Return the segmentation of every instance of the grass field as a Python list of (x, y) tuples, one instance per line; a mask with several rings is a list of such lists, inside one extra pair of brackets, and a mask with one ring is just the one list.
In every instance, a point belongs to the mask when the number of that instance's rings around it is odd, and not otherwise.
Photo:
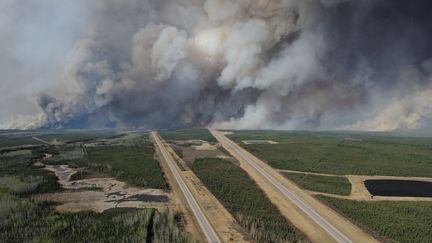
[(184, 129), (180, 130), (163, 130), (159, 131), (160, 136), (165, 140), (204, 140), (213, 143), (217, 142), (216, 140), (207, 129)]
[(320, 199), (327, 203), (355, 222), (363, 226), (381, 236), (400, 242), (405, 242), (428, 243), (432, 238), (432, 202), (389, 202), (391, 201), (363, 202), (339, 199), (320, 196)]
[(192, 168), (195, 173), (206, 186), (221, 202), (232, 214), (247, 233), (257, 242), (296, 242), (304, 240), (303, 235), (289, 224), (290, 223), (281, 215), (279, 211), (269, 200), (250, 177), (239, 167), (227, 161), (219, 159), (200, 159), (195, 161)]
[[(272, 166), (279, 169), (289, 169), (294, 170), (338, 174), (381, 175), (416, 176), (432, 176), (432, 138), (415, 138), (394, 136), (390, 134), (325, 132), (291, 132), (269, 131), (236, 131), (231, 137), (242, 146), (260, 158), (265, 160)], [(253, 139), (276, 140), (279, 144), (272, 145), (264, 144), (256, 145), (242, 145), (241, 140), (251, 140)]]
[(351, 191), (351, 184), (346, 177), (330, 176), (324, 176), (307, 174), (282, 172), (282, 174), (286, 177), (305, 189), (313, 191), (320, 192), (335, 194), (340, 195), (349, 195)]

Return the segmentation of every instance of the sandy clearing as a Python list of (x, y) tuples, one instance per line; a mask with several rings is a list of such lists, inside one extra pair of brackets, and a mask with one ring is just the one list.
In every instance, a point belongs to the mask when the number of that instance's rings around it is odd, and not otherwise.
[(102, 212), (108, 209), (121, 207), (136, 208), (162, 208), (170, 206), (170, 195), (162, 190), (158, 189), (145, 189), (129, 186), (125, 182), (119, 181), (113, 178), (95, 178), (73, 181), (69, 181), (71, 175), (77, 172), (77, 169), (72, 168), (67, 165), (60, 165), (56, 166), (48, 165), (44, 169), (54, 172), (58, 179), (59, 184), (68, 191), (57, 193), (50, 193), (37, 195), (34, 199), (53, 201), (61, 203), (61, 205), (55, 206), (57, 210), (63, 212), (76, 212), (90, 210), (98, 212)]
[(53, 201), (61, 204), (55, 207), (56, 210), (63, 213), (72, 213), (91, 210), (100, 213), (106, 210), (114, 208), (135, 208), (139, 209), (150, 208), (162, 209), (168, 207), (169, 207), (169, 203), (151, 202), (137, 201), (139, 200), (131, 201), (127, 201), (123, 202), (118, 199), (110, 198), (105, 192), (99, 191), (70, 191), (58, 193), (42, 194), (35, 196), (34, 199), (44, 201)]

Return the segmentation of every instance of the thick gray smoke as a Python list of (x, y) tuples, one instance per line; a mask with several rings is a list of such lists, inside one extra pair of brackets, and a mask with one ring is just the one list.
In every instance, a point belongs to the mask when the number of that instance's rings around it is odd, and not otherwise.
[(81, 3), (92, 15), (68, 59), (63, 76), (76, 87), (65, 97), (59, 97), (54, 94), (41, 94), (37, 100), (42, 114), (30, 117), (16, 117), (8, 126), (12, 128), (71, 128), (94, 127), (145, 128), (168, 128), (202, 126), (244, 129), (329, 129), (392, 130), (400, 128), (419, 128), (431, 125), (432, 114), (432, 4), (426, 0), (161, 0), (95, 0)]

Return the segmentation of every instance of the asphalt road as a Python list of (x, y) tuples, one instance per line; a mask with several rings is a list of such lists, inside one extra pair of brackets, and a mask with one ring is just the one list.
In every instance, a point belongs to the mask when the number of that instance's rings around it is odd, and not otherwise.
[(179, 168), (175, 165), (175, 161), (171, 155), (166, 149), (161, 140), (159, 136), (156, 132), (151, 132), (151, 136), (152, 136), (155, 142), (168, 166), (184, 196), (185, 197), (189, 207), (192, 211), (200, 227), (208, 242), (213, 243), (217, 243), (221, 242), (221, 241), (212, 226), (209, 222), (204, 213), (195, 199), (181, 176), (179, 172)]
[(237, 156), (241, 158), (250, 165), (283, 194), (286, 198), (290, 200), (307, 215), (321, 227), (338, 242), (345, 243), (350, 243), (354, 241), (352, 241), (324, 218), (313, 208), (299, 197), (296, 193), (285, 186), (281, 183), (273, 176), (264, 169), (260, 164), (260, 160), (229, 139), (222, 133), (218, 131), (212, 130), (211, 132), (220, 143), (224, 146), (228, 146), (230, 150), (237, 154)]

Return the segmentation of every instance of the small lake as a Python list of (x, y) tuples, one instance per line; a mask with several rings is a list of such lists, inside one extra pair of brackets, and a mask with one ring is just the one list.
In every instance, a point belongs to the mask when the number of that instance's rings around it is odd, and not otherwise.
[(432, 197), (432, 182), (425, 181), (403, 180), (395, 180), (379, 179), (374, 180), (366, 180), (364, 183), (367, 189), (372, 195), (377, 196), (387, 196), (410, 197)]

